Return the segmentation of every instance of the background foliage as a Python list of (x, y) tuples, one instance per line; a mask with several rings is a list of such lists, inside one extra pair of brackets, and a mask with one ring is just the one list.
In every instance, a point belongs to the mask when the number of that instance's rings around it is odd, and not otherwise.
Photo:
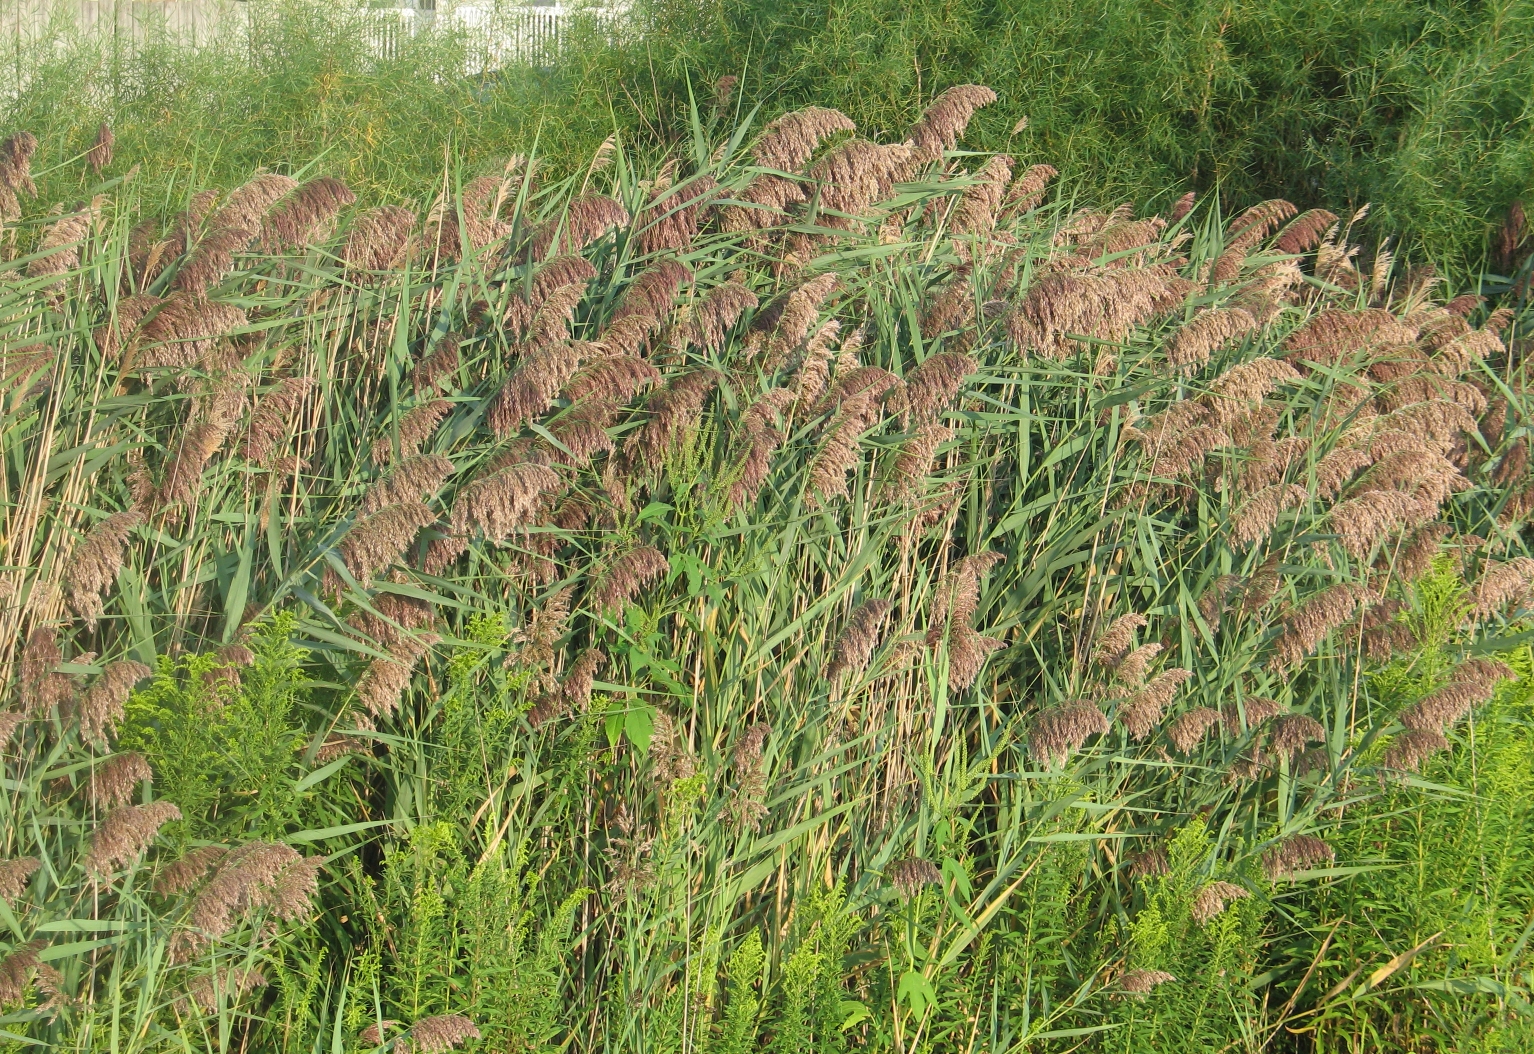
[[(1069, 5), (964, 0), (925, 6), (874, 0), (831, 4), (736, 0), (646, 0), (634, 6), (635, 29), (613, 42), (594, 25), (575, 28), (568, 48), (543, 66), (467, 76), (482, 66), (465, 41), (442, 35), (407, 40), (389, 60), (373, 58), (372, 33), (346, 6), (257, 0), (251, 41), (190, 56), (165, 46), (137, 59), (87, 43), (43, 42), (9, 55), (2, 125), (31, 128), (59, 155), (85, 150), (100, 120), (109, 120), (157, 188), (146, 200), (172, 211), (193, 184), (234, 181), (254, 167), (312, 158), (372, 199), (415, 197), (440, 184), (446, 155), (478, 160), (534, 150), (561, 170), (574, 171), (610, 133), (653, 157), (686, 143), (690, 97), (706, 108), (720, 76), (740, 79), (724, 105), (736, 118), (759, 106), (764, 118), (831, 98), (871, 133), (889, 136), (945, 87), (970, 81), (997, 86), (1004, 98), (977, 121), (972, 145), (1057, 165), (1082, 200), (1164, 205), (1187, 189), (1218, 190), (1232, 210), (1275, 195), (1342, 213), (1372, 203), (1371, 239), (1392, 237), (1467, 283), (1483, 265), (1507, 273), (1497, 238), (1511, 203), (1531, 195), (1534, 8), (1528, 0), (1370, 0), (1365, 3), (1107, 0)], [(62, 182), (45, 184), (51, 197), (72, 192)]]

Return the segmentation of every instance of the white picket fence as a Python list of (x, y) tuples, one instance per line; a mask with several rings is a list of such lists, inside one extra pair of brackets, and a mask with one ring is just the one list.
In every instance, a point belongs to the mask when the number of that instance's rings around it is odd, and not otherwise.
[[(405, 41), (425, 33), (453, 33), (465, 43), (467, 74), (519, 63), (545, 65), (565, 46), (577, 22), (588, 30), (612, 37), (626, 29), (622, 6), (532, 6), (501, 0), (458, 3), (439, 1), (439, 8), (385, 7), (355, 9), (350, 13), (363, 21), (375, 55), (384, 60), (397, 56)], [(45, 38), (54, 28), (74, 26), (84, 33), (108, 36), (117, 44), (129, 47), (149, 41), (196, 48), (219, 38), (243, 39), (262, 0), (0, 0), (0, 44)]]

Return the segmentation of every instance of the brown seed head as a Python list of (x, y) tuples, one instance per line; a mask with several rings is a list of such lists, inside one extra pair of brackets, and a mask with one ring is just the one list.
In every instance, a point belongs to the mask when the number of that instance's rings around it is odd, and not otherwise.
[(1224, 911), (1228, 901), (1250, 898), (1250, 891), (1243, 887), (1222, 881), (1214, 881), (1203, 886), (1196, 895), (1190, 912), (1198, 924), (1205, 925)]
[(640, 589), (669, 572), (670, 564), (664, 554), (651, 546), (640, 546), (618, 557), (609, 565), (591, 586), (589, 600), (596, 611), (618, 614)]
[(383, 206), (364, 211), (352, 224), (341, 256), (349, 274), (356, 275), (366, 272), (388, 271), (401, 265), (408, 252), (416, 220), (415, 214), (407, 209), (396, 206)]
[(122, 660), (108, 665), (91, 686), (79, 708), (80, 735), (83, 741), (102, 746), (123, 717), (125, 704), (134, 685), (139, 681), (150, 676), (153, 672), (147, 665), (131, 660)]
[(371, 583), (374, 574), (399, 560), (414, 540), (418, 531), (436, 521), (436, 513), (419, 501), (408, 501), (386, 507), (357, 519), (341, 540), (339, 548), (347, 568), (359, 585), (366, 589)]
[(269, 983), (263, 972), (257, 967), (230, 966), (211, 973), (202, 974), (192, 979), (187, 986), (187, 994), (202, 1011), (211, 1014), (217, 1011), (221, 1002), (227, 1006), (232, 1006), (248, 993)]
[(833, 681), (845, 674), (855, 674), (865, 669), (880, 639), (880, 627), (893, 605), (889, 600), (871, 599), (858, 606), (850, 615), (846, 626), (835, 643), (833, 660), (827, 669), (827, 678)]
[(27, 889), (30, 877), (40, 866), (40, 861), (34, 856), (14, 859), (0, 860), (0, 900), (8, 906), (12, 905)]
[(1240, 308), (1205, 310), (1174, 333), (1167, 341), (1166, 350), (1169, 364), (1179, 371), (1187, 373), (1195, 372), (1207, 363), (1214, 352), (1258, 328), (1257, 319), (1249, 312)]
[(840, 132), (849, 132), (855, 129), (854, 123), (837, 110), (818, 107), (808, 107), (779, 117), (768, 125), (752, 149), (754, 159), (759, 166), (789, 172), (797, 171), (812, 156), (822, 139)]
[(1090, 736), (1107, 732), (1110, 727), (1108, 720), (1097, 706), (1088, 700), (1075, 700), (1057, 707), (1041, 711), (1035, 719), (1029, 740), (1030, 751), (1036, 761), (1044, 765), (1046, 769), (1064, 765)]
[(396, 1041), (396, 1045), (413, 1054), (441, 1054), (462, 1045), (472, 1039), (479, 1039), (481, 1035), (479, 1031), (467, 1017), (457, 1014), (449, 1014), (420, 1019), (412, 1025), (407, 1035)]
[(929, 861), (919, 857), (909, 857), (891, 864), (886, 868), (885, 877), (903, 899), (909, 899), (919, 894), (926, 885), (942, 883), (942, 873)]
[(307, 396), (313, 387), (312, 379), (305, 376), (284, 377), (274, 389), (258, 400), (252, 412), (242, 445), (242, 456), (259, 464), (269, 465), (273, 457), (285, 444), (286, 438), (298, 428), (300, 412)]
[(939, 160), (945, 151), (954, 149), (976, 110), (996, 102), (997, 94), (990, 89), (980, 85), (966, 84), (948, 88), (935, 99), (908, 133), (907, 140), (922, 161)]
[(1119, 986), (1122, 991), (1134, 998), (1144, 1000), (1154, 988), (1165, 983), (1174, 982), (1178, 979), (1167, 971), (1148, 969), (1136, 969), (1128, 972), (1120, 979)]
[(1406, 771), (1418, 771), (1423, 761), (1433, 755), (1449, 748), (1449, 743), (1442, 733), (1433, 729), (1404, 731), (1393, 738), (1382, 756), (1382, 764), (1388, 768)]
[(278, 253), (291, 248), (299, 248), (321, 240), (328, 236), (336, 216), (344, 208), (354, 203), (357, 197), (343, 182), (330, 177), (321, 177), (305, 183), (270, 210), (263, 220), (260, 233), (262, 247), (270, 252)]
[(102, 811), (129, 803), (141, 783), (153, 780), (153, 774), (147, 761), (142, 755), (135, 752), (128, 752), (117, 756), (108, 762), (96, 768), (90, 775), (89, 794), (93, 807)]
[(1284, 711), (1282, 705), (1270, 699), (1258, 697), (1244, 699), (1241, 704), (1231, 703), (1222, 707), (1220, 716), (1229, 735), (1236, 738), (1246, 729), (1254, 729)]
[(1180, 715), (1168, 729), (1168, 737), (1180, 754), (1190, 754), (1205, 737), (1209, 730), (1217, 726), (1222, 719), (1219, 711), (1206, 707), (1200, 707)]
[(453, 530), (459, 534), (479, 530), (492, 542), (504, 542), (519, 530), (535, 521), (543, 495), (557, 490), (561, 485), (560, 477), (544, 465), (525, 463), (511, 465), (481, 474), (460, 490), (452, 506), (451, 519)]
[(1321, 839), (1308, 835), (1293, 835), (1269, 848), (1263, 855), (1262, 862), (1268, 877), (1273, 880), (1294, 874), (1298, 870), (1334, 860), (1335, 851)]
[(84, 863), (87, 870), (103, 878), (120, 867), (128, 867), (135, 863), (154, 840), (165, 823), (182, 818), (180, 811), (173, 803), (158, 801), (143, 805), (119, 807), (109, 814), (94, 832)]
[(123, 562), (123, 553), (129, 533), (142, 522), (142, 515), (134, 509), (108, 516), (97, 524), (71, 554), (63, 575), (71, 606), (92, 630), (103, 610), (101, 598), (115, 583)]
[(1120, 707), (1118, 717), (1130, 734), (1131, 738), (1138, 741), (1147, 737), (1160, 722), (1162, 715), (1174, 696), (1178, 687), (1192, 677), (1191, 671), (1182, 669), (1171, 669), (1157, 675)]

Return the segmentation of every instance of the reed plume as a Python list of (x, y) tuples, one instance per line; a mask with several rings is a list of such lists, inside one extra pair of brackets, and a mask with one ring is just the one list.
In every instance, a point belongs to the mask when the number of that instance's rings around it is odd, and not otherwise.
[(1280, 513), (1301, 506), (1310, 499), (1309, 492), (1303, 487), (1293, 484), (1278, 484), (1259, 491), (1237, 510), (1230, 520), (1230, 542), (1234, 549), (1244, 549), (1267, 538), (1275, 528)]
[(922, 314), (921, 333), (926, 340), (934, 340), (948, 332), (964, 330), (974, 319), (974, 303), (975, 295), (968, 264), (956, 270), (953, 278), (945, 284), (935, 288), (935, 293)]
[(708, 175), (700, 175), (681, 184), (657, 189), (646, 208), (635, 218), (638, 250), (643, 256), (666, 251), (683, 251), (691, 246), (698, 233), (701, 214), (717, 190), (717, 183)]
[(1158, 845), (1139, 852), (1131, 854), (1126, 858), (1130, 865), (1128, 874), (1132, 880), (1140, 880), (1169, 874), (1170, 866), (1166, 850)]
[(765, 765), (762, 760), (765, 743), (772, 731), (770, 725), (758, 721), (748, 729), (737, 742), (732, 752), (732, 764), (737, 774), (737, 787), (732, 788), (729, 802), (719, 815), (719, 820), (729, 822), (737, 829), (759, 830), (769, 811), (763, 799), (767, 790)]
[(356, 201), (356, 195), (342, 181), (329, 177), (319, 177), (300, 186), (269, 211), (261, 223), (260, 236), (262, 248), (269, 252), (280, 253), (288, 249), (303, 247), (326, 239), (339, 212)]
[(23, 858), (0, 860), (0, 899), (9, 907), (26, 892), (31, 875), (41, 866), (39, 860), (33, 856)]
[(1191, 753), (1206, 736), (1209, 730), (1218, 726), (1221, 721), (1220, 712), (1208, 707), (1200, 707), (1180, 715), (1168, 728), (1168, 737), (1178, 752), (1185, 755)]
[(1040, 712), (1035, 719), (1029, 738), (1029, 745), (1032, 756), (1047, 769), (1064, 766), (1069, 759), (1091, 736), (1106, 733), (1110, 727), (1108, 720), (1094, 703), (1085, 699), (1072, 701)]
[(179, 859), (167, 865), (160, 870), (154, 882), (154, 891), (163, 896), (171, 896), (186, 892), (195, 886), (228, 855), (230, 848), (220, 845), (206, 845), (187, 850)]
[(415, 213), (398, 206), (381, 206), (362, 212), (351, 225), (341, 255), (348, 273), (354, 276), (365, 273), (388, 272), (400, 266), (408, 254), (416, 219)]
[(1475, 659), (1463, 663), (1450, 672), (1450, 681), (1406, 709), (1399, 716), (1403, 725), (1412, 730), (1441, 732), (1451, 727), (1472, 708), (1491, 699), (1500, 683), (1515, 676), (1512, 670), (1504, 664), (1495, 660)]
[(1058, 272), (1047, 274), (1034, 283), (1022, 300), (1007, 317), (1007, 332), (1019, 348), (1030, 349), (1048, 359), (1064, 359), (1077, 349), (1079, 336), (1114, 342), (1124, 340), (1136, 325), (1140, 325), (1180, 304), (1192, 285), (1174, 273), (1157, 268), (1124, 268), (1097, 274)]
[(263, 173), (257, 175), (228, 195), (218, 209), (208, 217), (208, 227), (214, 231), (245, 231), (245, 240), (238, 248), (245, 249), (261, 230), (263, 221), (273, 206), (298, 188), (297, 181), (288, 176), (276, 173)]
[(669, 572), (670, 564), (664, 554), (650, 546), (640, 546), (615, 558), (590, 587), (589, 600), (595, 611), (617, 615), (640, 589)]
[(0, 963), (0, 1006), (9, 1006), (20, 1002), (25, 998), (30, 974), (35, 971), (40, 972), (43, 967), (38, 958), (38, 953), (47, 947), (47, 940), (35, 939), (17, 946)]
[(861, 462), (861, 434), (870, 427), (876, 412), (868, 390), (841, 402), (836, 415), (826, 427), (826, 439), (810, 464), (805, 491), (806, 506), (813, 509), (818, 508), (831, 500), (848, 497), (846, 473)]
[(855, 124), (838, 110), (818, 107), (808, 107), (784, 115), (769, 123), (752, 148), (752, 153), (757, 165), (786, 172), (796, 172), (810, 159), (822, 140), (838, 133), (855, 131)]
[(395, 1046), (412, 1054), (442, 1054), (472, 1040), (481, 1038), (480, 1032), (467, 1017), (457, 1014), (448, 1014), (420, 1019), (413, 1024), (406, 1035), (395, 1041)]
[(885, 877), (901, 897), (908, 900), (919, 894), (926, 885), (941, 884), (942, 875), (935, 865), (925, 859), (917, 857), (909, 857), (892, 863), (886, 868)]
[(111, 808), (127, 804), (132, 798), (140, 783), (152, 781), (153, 775), (147, 760), (138, 752), (126, 752), (91, 771), (89, 782), (89, 795), (93, 807), (104, 811)]
[(363, 495), (358, 507), (359, 515), (366, 516), (392, 505), (425, 501), (438, 492), (454, 470), (452, 462), (438, 455), (419, 455), (401, 461), (382, 478), (370, 485)]
[(949, 218), (949, 226), (955, 234), (986, 235), (994, 229), (1012, 176), (1013, 160), (1005, 155), (994, 155), (971, 177), (977, 182), (963, 191)]
[(1220, 717), (1228, 734), (1236, 738), (1245, 730), (1257, 728), (1284, 711), (1282, 705), (1271, 699), (1259, 697), (1249, 697), (1238, 703), (1227, 704), (1221, 708)]
[(1182, 669), (1171, 669), (1158, 674), (1120, 706), (1117, 716), (1134, 740), (1139, 741), (1147, 737), (1160, 722), (1163, 714), (1179, 687), (1193, 675), (1190, 671)]
[(1273, 243), (1273, 250), (1287, 254), (1302, 254), (1316, 248), (1327, 230), (1339, 221), (1336, 215), (1324, 209), (1311, 209), (1299, 215), (1285, 226)]
[(889, 600), (873, 599), (860, 604), (850, 615), (846, 626), (835, 642), (833, 659), (827, 670), (827, 679), (833, 681), (846, 674), (856, 674), (865, 669), (880, 639), (880, 627), (893, 606)]
[(99, 877), (105, 877), (115, 870), (134, 865), (154, 840), (165, 823), (181, 819), (181, 812), (173, 803), (157, 801), (138, 806), (124, 805), (112, 811), (94, 832), (83, 862), (86, 870)]
[(1437, 504), (1417, 496), (1393, 490), (1371, 490), (1337, 505), (1331, 510), (1330, 519), (1340, 543), (1348, 553), (1358, 559), (1365, 559), (1376, 544), (1393, 531), (1404, 526), (1414, 526), (1436, 514)]
[(273, 458), (297, 424), (300, 411), (315, 383), (310, 377), (294, 376), (282, 379), (274, 389), (258, 400), (251, 414), (242, 443), (242, 456), (259, 464), (270, 466)]
[(360, 516), (342, 538), (338, 546), (346, 568), (356, 582), (365, 589), (371, 585), (374, 574), (399, 560), (414, 540), (418, 531), (436, 521), (437, 515), (420, 501), (408, 501), (386, 507), (367, 515)]
[(787, 388), (775, 388), (763, 394), (742, 416), (741, 429), (745, 450), (735, 470), (735, 478), (731, 485), (729, 499), (732, 506), (738, 506), (755, 500), (770, 471), (771, 457), (785, 440), (777, 419), (794, 403), (794, 392)]
[(1284, 199), (1270, 199), (1252, 206), (1232, 219), (1227, 229), (1227, 233), (1232, 236), (1249, 235), (1256, 231), (1256, 240), (1263, 238), (1281, 223), (1294, 217), (1298, 211), (1294, 205)]
[(689, 267), (678, 259), (664, 259), (641, 271), (624, 291), (613, 314), (614, 320), (635, 316), (659, 319), (668, 315), (679, 291), (693, 282), (693, 274)]
[(65, 707), (73, 697), (73, 683), (67, 676), (56, 670), (63, 660), (53, 626), (36, 625), (29, 634), (22, 650), (19, 691), (23, 711), (30, 717), (46, 717), (52, 709)]
[(977, 371), (979, 365), (972, 356), (958, 352), (941, 352), (929, 356), (914, 370), (906, 376), (901, 404), (904, 411), (920, 425), (935, 422), (951, 403), (966, 378)]
[(36, 256), (27, 265), (27, 276), (36, 279), (48, 278), (58, 279), (79, 266), (81, 245), (89, 238), (99, 213), (99, 207), (92, 206), (64, 216), (49, 226), (35, 251)]
[(558, 475), (545, 466), (525, 463), (513, 464), (481, 474), (460, 490), (452, 505), (451, 518), (453, 530), (460, 534), (477, 530), (494, 543), (504, 542), (520, 529), (532, 523), (539, 509), (542, 495), (557, 490), (561, 484)]
[(1272, 727), (1269, 744), (1276, 753), (1291, 759), (1303, 751), (1310, 742), (1325, 742), (1326, 729), (1312, 717), (1300, 714), (1287, 714), (1277, 718)]
[(718, 350), (724, 343), (730, 331), (746, 311), (756, 308), (759, 302), (757, 296), (742, 285), (734, 282), (725, 282), (711, 289), (693, 311), (690, 321), (688, 337), (693, 343), (711, 350)]
[[(434, 434), (442, 418), (453, 410), (453, 403), (445, 399), (434, 399), (411, 408), (399, 421), (397, 438), (400, 459), (414, 458), (428, 439)], [(374, 442), (371, 452), (374, 462), (380, 465), (387, 464), (394, 460), (394, 436), (384, 435)]]
[(975, 111), (996, 101), (997, 97), (995, 91), (980, 85), (967, 84), (949, 87), (931, 103), (908, 133), (907, 141), (922, 161), (941, 160), (944, 151), (955, 149)]
[(1129, 655), (1134, 648), (1134, 631), (1147, 625), (1148, 621), (1144, 615), (1136, 613), (1127, 613), (1116, 618), (1098, 640), (1093, 655), (1093, 661), (1106, 670), (1116, 669)]
[(135, 684), (152, 675), (153, 671), (145, 664), (131, 660), (121, 660), (107, 665), (94, 682), (79, 706), (78, 712), (81, 740), (103, 747), (123, 717), (125, 704)]
[(1293, 876), (1297, 871), (1334, 860), (1335, 853), (1331, 846), (1320, 839), (1309, 835), (1292, 835), (1266, 850), (1262, 857), (1262, 865), (1269, 879), (1275, 881), (1282, 877)]
[(486, 421), (497, 436), (505, 438), (548, 410), (560, 391), (571, 378), (583, 360), (590, 357), (595, 346), (584, 342), (566, 340), (546, 347), (527, 357), (510, 376), (492, 402), (486, 414)]
[(833, 215), (820, 215), (822, 225), (836, 227), (845, 226), (848, 217), (861, 216), (872, 204), (887, 199), (912, 156), (911, 149), (903, 146), (888, 146), (852, 139), (834, 148), (812, 166), (808, 175), (818, 184), (820, 207)]
[(1405, 771), (1417, 772), (1423, 762), (1434, 754), (1450, 749), (1448, 741), (1437, 729), (1406, 730), (1392, 738), (1381, 759), (1383, 765), (1388, 768)]
[(612, 230), (629, 224), (631, 218), (626, 208), (613, 198), (597, 194), (588, 194), (573, 199), (564, 213), (535, 227), (529, 246), (530, 257), (536, 261), (542, 261), (554, 256), (579, 253), (602, 238)]
[(640, 390), (660, 384), (662, 379), (661, 372), (645, 360), (624, 354), (618, 354), (595, 358), (587, 362), (569, 379), (564, 388), (564, 395), (573, 401), (592, 399), (622, 404), (630, 402)]
[(187, 993), (193, 1002), (205, 1013), (212, 1014), (218, 1011), (221, 1001), (230, 1006), (255, 989), (266, 986), (269, 982), (259, 967), (228, 966), (210, 973), (200, 974), (187, 984)]
[(17, 730), (27, 719), (28, 715), (23, 711), (0, 710), (0, 752), (8, 747)]
[(1511, 560), (1486, 567), (1479, 579), (1471, 585), (1466, 597), (1469, 618), (1473, 621), (1481, 621), (1503, 610), (1514, 601), (1521, 603), (1529, 596), (1531, 583), (1534, 583), (1534, 558), (1518, 557)]
[(347, 623), (361, 635), (387, 649), (404, 639), (410, 632), (430, 625), (434, 618), (433, 608), (422, 600), (391, 593), (377, 593), (368, 600), (372, 610), (360, 608), (347, 617)]
[(204, 297), (210, 288), (230, 274), (235, 265), (234, 256), (243, 250), (253, 237), (252, 232), (241, 228), (218, 228), (212, 230), (197, 242), (180, 267), (171, 283), (171, 289), (195, 297)]
[(102, 596), (115, 584), (124, 559), (124, 551), (129, 534), (143, 521), (142, 513), (131, 509), (108, 516), (95, 525), (71, 555), (64, 572), (64, 580), (71, 607), (92, 631), (103, 611)]
[(628, 464), (647, 470), (655, 469), (694, 426), (705, 404), (719, 382), (719, 375), (711, 369), (698, 369), (672, 377), (664, 387), (652, 393), (647, 402), (648, 419), (643, 426), (631, 434), (624, 444), (623, 455)]
[(1124, 974), (1119, 981), (1120, 990), (1138, 1000), (1145, 1000), (1153, 989), (1162, 984), (1177, 981), (1176, 977), (1170, 973), (1162, 970), (1148, 969), (1135, 969)]
[(761, 363), (764, 372), (771, 373), (782, 367), (805, 340), (818, 317), (821, 306), (836, 288), (839, 280), (834, 274), (826, 273), (810, 279), (759, 314), (753, 323), (753, 330), (770, 333)]
[(449, 390), (454, 375), (458, 372), (460, 365), (459, 337), (450, 333), (444, 335), (433, 350), (415, 363), (410, 373), (410, 384), (417, 394), (433, 390)]
[(1361, 352), (1392, 344), (1410, 344), (1416, 335), (1386, 310), (1374, 309), (1355, 312), (1328, 307), (1287, 337), (1282, 346), (1290, 362), (1312, 362), (1322, 365), (1331, 365)]
[(390, 717), (397, 709), (400, 699), (411, 683), (414, 667), (439, 638), (433, 633), (410, 634), (400, 633), (394, 636), (388, 645), (389, 658), (373, 659), (354, 685), (357, 696), (366, 716), (360, 715), (359, 727), (370, 729), (377, 719)]
[(1316, 649), (1322, 640), (1351, 616), (1359, 602), (1368, 595), (1360, 586), (1344, 581), (1308, 598), (1288, 619), (1279, 638), (1274, 643), (1274, 651), (1268, 662), (1269, 669), (1280, 672), (1299, 662)]
[(1213, 353), (1258, 328), (1258, 323), (1251, 313), (1240, 308), (1211, 309), (1201, 313), (1174, 333), (1166, 343), (1168, 363), (1176, 369), (1186, 373), (1194, 372), (1206, 364)]
[(223, 445), (229, 433), (229, 423), (225, 421), (203, 421), (192, 426), (184, 433), (169, 462), (154, 497), (154, 508), (161, 508), (190, 504), (196, 496), (203, 473), (209, 462)]
[(140, 369), (181, 369), (196, 364), (209, 355), (223, 338), (247, 323), (247, 315), (236, 306), (178, 293), (166, 298), (155, 314), (142, 324), (131, 345)]
[(1195, 921), (1201, 925), (1206, 925), (1223, 912), (1230, 901), (1249, 898), (1251, 893), (1245, 888), (1225, 881), (1215, 881), (1203, 885), (1195, 896), (1190, 912)]
[(881, 495), (883, 500), (906, 504), (919, 496), (921, 485), (930, 470), (938, 448), (953, 437), (954, 433), (943, 425), (929, 422), (921, 426), (913, 436), (898, 448), (894, 456), (890, 474), (884, 484)]
[(12, 135), (0, 143), (0, 182), (15, 193), (24, 193), (32, 197), (36, 197), (37, 191), (31, 176), (31, 160), (38, 147), (38, 141), (32, 133), (23, 131)]

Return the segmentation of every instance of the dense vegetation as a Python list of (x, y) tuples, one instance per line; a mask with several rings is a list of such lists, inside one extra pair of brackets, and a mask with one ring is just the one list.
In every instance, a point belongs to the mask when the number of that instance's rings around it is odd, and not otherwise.
[(1269, 200), (1234, 215), (1187, 197), (1155, 214), (1075, 207), (1051, 193), (1052, 169), (958, 148), (989, 90), (958, 86), (882, 145), (832, 109), (800, 110), (763, 129), (696, 113), (669, 164), (604, 147), (562, 176), (521, 157), (450, 169), (418, 210), (358, 198), (324, 163), (202, 187), (185, 168), (174, 216), (143, 189), (169, 186), (106, 134), (46, 177), (78, 187), (74, 206), (51, 213), (30, 198), (34, 160), (75, 150), (13, 135), (0, 151), (6, 220), (0, 293), (5, 819), (0, 857), (0, 1025), (9, 1043), (78, 1050), (911, 1051), (1186, 1050), (1523, 1051), (1531, 1045), (1534, 669), (1528, 618), (1534, 563), (1521, 532), (1533, 510), (1522, 291), (1446, 299), (1435, 274), (1353, 248), (1353, 218)]
[(593, 24), (542, 67), (475, 73), (485, 66), (468, 41), (441, 34), (408, 39), (386, 59), (377, 58), (377, 23), (343, 5), (291, 0), (256, 0), (248, 5), (253, 32), (193, 55), (167, 46), (133, 54), (119, 44), (72, 40), (66, 30), (44, 41), (2, 40), (3, 125), (32, 129), (46, 144), (44, 195), (54, 201), (79, 191), (71, 169), (54, 166), (87, 147), (102, 119), (110, 122), (154, 186), (147, 203), (173, 212), (191, 187), (238, 180), (254, 168), (314, 160), (370, 197), (416, 197), (441, 184), (446, 156), (475, 162), (535, 150), (562, 172), (574, 171), (612, 133), (651, 158), (687, 142), (692, 98), (708, 114), (720, 77), (738, 82), (719, 101), (735, 120), (760, 106), (762, 118), (832, 100), (870, 133), (890, 138), (941, 89), (971, 80), (994, 85), (1003, 98), (979, 118), (970, 145), (1054, 164), (1081, 200), (1163, 207), (1189, 189), (1218, 192), (1233, 211), (1273, 195), (1347, 214), (1370, 202), (1369, 241), (1391, 238), (1465, 282), (1484, 267), (1506, 276), (1524, 226), (1506, 227), (1509, 207), (1534, 193), (1534, 0), (1224, 0), (1113, 0), (1067, 5), (970, 0), (914, 5), (882, 0), (837, 4), (743, 0), (643, 0), (633, 5), (633, 27), (613, 40)]

